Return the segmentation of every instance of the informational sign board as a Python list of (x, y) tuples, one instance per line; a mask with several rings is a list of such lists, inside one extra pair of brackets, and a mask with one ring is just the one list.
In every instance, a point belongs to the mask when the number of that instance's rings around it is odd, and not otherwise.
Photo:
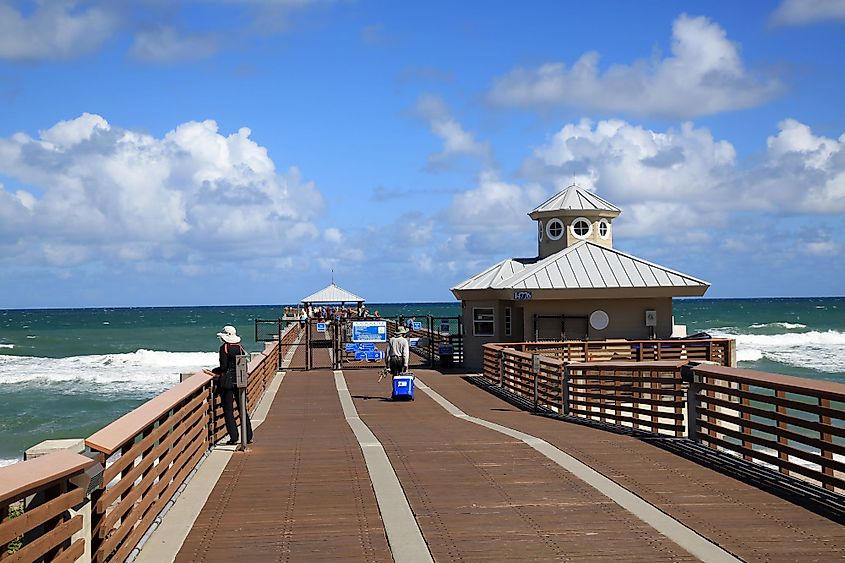
[(318, 323), (317, 322), (316, 327), (317, 332), (322, 333), (326, 332), (326, 323)]
[(352, 321), (352, 342), (387, 342), (387, 330), (386, 321)]
[(449, 321), (443, 320), (440, 324), (440, 332), (449, 333), (450, 331), (450, 325)]
[(375, 351), (375, 342), (365, 342), (363, 343), (345, 343), (345, 351), (351, 353), (373, 351)]
[(418, 321), (414, 321), (412, 324), (412, 328), (415, 330), (421, 330), (422, 328), (422, 322)]
[(369, 351), (355, 351), (355, 360), (361, 361), (366, 360), (374, 361), (375, 360), (384, 360), (384, 352), (380, 350), (373, 350)]

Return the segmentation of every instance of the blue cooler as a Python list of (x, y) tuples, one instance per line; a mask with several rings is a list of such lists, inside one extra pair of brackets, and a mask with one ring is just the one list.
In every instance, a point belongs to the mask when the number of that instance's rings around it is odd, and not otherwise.
[(414, 376), (409, 373), (393, 376), (392, 400), (414, 400)]

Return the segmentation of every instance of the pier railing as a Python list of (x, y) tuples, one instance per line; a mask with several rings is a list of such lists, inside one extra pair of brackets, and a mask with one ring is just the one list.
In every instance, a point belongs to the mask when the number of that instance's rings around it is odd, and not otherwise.
[[(812, 482), (837, 493), (845, 493), (845, 385), (734, 368), (728, 365), (734, 356), (731, 345), (724, 341), (672, 341), (648, 341), (649, 347), (635, 342), (592, 343), (544, 343), (488, 344), (484, 346), (484, 380), (533, 404), (536, 409), (546, 409), (567, 416), (675, 437), (683, 437), (716, 450), (777, 469), (780, 473)], [(644, 357), (643, 361), (631, 361), (625, 351)], [(568, 355), (579, 359), (571, 362), (559, 358)], [(593, 361), (579, 361), (585, 355)]]
[[(83, 528), (83, 516), (73, 510), (83, 503), (87, 490), (87, 483), (84, 479), (84, 471), (97, 463), (90, 458), (70, 452), (60, 452), (2, 468), (0, 483), (0, 561), (75, 561), (91, 549), (80, 532)], [(31, 509), (23, 511), (28, 498)]]
[[(30, 561), (46, 555), (46, 559), (73, 561), (87, 549), (93, 562), (124, 561), (140, 541), (155, 519), (208, 451), (225, 433), (219, 396), (214, 390), (214, 379), (205, 372), (196, 373), (85, 439), (87, 455), (59, 452), (0, 468), (0, 547), (12, 545), (10, 560)], [(249, 364), (248, 410), (252, 412), (275, 374), (280, 368), (279, 341), (266, 343), (264, 351), (253, 355)], [(90, 534), (71, 543), (70, 536), (82, 528), (82, 516), (74, 516), (70, 509), (81, 504), (88, 505)], [(100, 462), (102, 471), (91, 485), (74, 485), (80, 475)], [(294, 341), (300, 328), (292, 324), (282, 335), (282, 345)], [(32, 502), (37, 492), (46, 498)]]
[(702, 365), (692, 369), (688, 399), (690, 413), (690, 437), (713, 448), (733, 453), (746, 459), (771, 466), (783, 474), (811, 480), (829, 491), (845, 492), (845, 384), (716, 366)]

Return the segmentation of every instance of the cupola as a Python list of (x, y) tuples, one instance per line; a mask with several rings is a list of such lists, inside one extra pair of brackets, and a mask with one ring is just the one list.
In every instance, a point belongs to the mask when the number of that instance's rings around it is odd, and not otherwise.
[(612, 249), (612, 220), (622, 213), (620, 209), (593, 193), (574, 184), (556, 194), (529, 213), (530, 217), (538, 223), (538, 256), (542, 259), (581, 241), (588, 241)]

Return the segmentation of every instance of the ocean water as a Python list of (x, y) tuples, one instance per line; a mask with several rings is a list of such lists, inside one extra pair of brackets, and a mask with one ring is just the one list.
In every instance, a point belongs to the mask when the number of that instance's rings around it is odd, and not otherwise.
[[(254, 319), (278, 319), (282, 306), (246, 306), (236, 307), (136, 308), (48, 310), (0, 310), (0, 461), (0, 466), (21, 459), (23, 450), (45, 439), (85, 437), (179, 381), (179, 373), (216, 366), (217, 333), (226, 323), (236, 326), (248, 350), (260, 350), (264, 344), (254, 342)], [(689, 334), (700, 332), (736, 338), (739, 366), (751, 369), (845, 383), (845, 298), (815, 298), (807, 299), (689, 299), (674, 301), (675, 324), (687, 324)], [(382, 316), (457, 316), (460, 311), (459, 303), (428, 303), (420, 304), (368, 304), (370, 311), (378, 310)]]

